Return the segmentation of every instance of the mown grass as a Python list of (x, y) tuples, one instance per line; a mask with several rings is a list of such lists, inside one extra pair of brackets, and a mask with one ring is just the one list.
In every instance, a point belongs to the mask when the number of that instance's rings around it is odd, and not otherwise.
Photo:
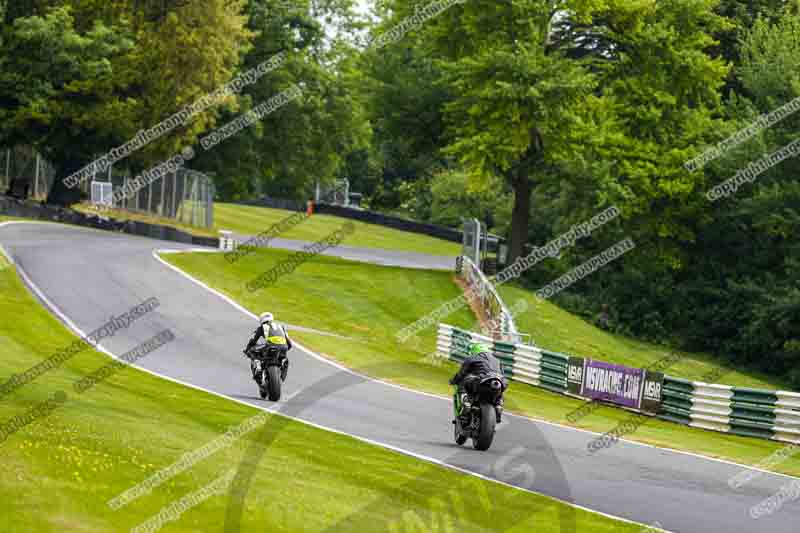
[(219, 232), (215, 229), (209, 229), (180, 222), (174, 219), (160, 216), (148, 213), (137, 212), (114, 208), (101, 211), (92, 208), (90, 204), (86, 203), (81, 203), (71, 207), (80, 212), (91, 215), (97, 215), (114, 219), (122, 222), (133, 221), (165, 226), (172, 227), (193, 235), (207, 237), (219, 237)]
[[(446, 256), (457, 256), (461, 248), (460, 244), (442, 240), (424, 235), (402, 231), (378, 225), (351, 220), (356, 230), (344, 240), (342, 244), (355, 247), (372, 248), (424, 253), (433, 255)], [(260, 207), (220, 203), (215, 203), (215, 228), (228, 230), (245, 235), (256, 235), (266, 230), (278, 222), (292, 215), (290, 211)], [(316, 214), (281, 234), (281, 238), (309, 241), (318, 241), (338, 229), (349, 219), (323, 214)]]
[(23, 218), (0, 215), (0, 223), (4, 222), (13, 221), (19, 221), (28, 220)]
[[(268, 442), (245, 499), (241, 531), (317, 531), (334, 527), (341, 531), (401, 530), (404, 523), (451, 524), (460, 531), (485, 531), (497, 528), (521, 531), (561, 532), (561, 519), (575, 520), (577, 531), (636, 531), (640, 528), (582, 511), (574, 511), (555, 501), (467, 476), (347, 437), (272, 415), (263, 426), (117, 511), (111, 509), (106, 502), (255, 415), (259, 410), (161, 379), (133, 368), (125, 369), (80, 395), (72, 391), (72, 383), (108, 363), (110, 358), (89, 349), (0, 400), (0, 425), (62, 390), (69, 399), (47, 417), (35, 420), (0, 443), (0, 532), (95, 532), (128, 531), (186, 495), (202, 488), (237, 466), (255, 442)], [(33, 366), (76, 339), (28, 294), (13, 268), (0, 271), (0, 383)], [(228, 493), (211, 497), (164, 527), (167, 532), (221, 531), (228, 501)], [(169, 343), (147, 357), (168, 357)], [(466, 495), (475, 499), (478, 505), (457, 505)]]
[[(276, 236), (281, 238), (315, 242), (331, 234), (349, 220), (355, 227), (355, 231), (341, 243), (348, 246), (414, 252), (443, 256), (457, 256), (461, 248), (460, 244), (439, 239), (420, 234), (406, 232), (382, 226), (330, 215), (315, 214), (310, 218)], [(228, 230), (241, 235), (258, 235), (282, 220), (295, 214), (291, 211), (278, 209), (222, 203), (214, 203), (214, 228), (210, 229), (185, 224), (172, 219), (146, 213), (133, 212), (119, 209), (110, 209), (99, 214), (121, 221), (131, 220), (173, 227), (197, 236), (218, 237), (220, 230)], [(74, 206), (75, 210), (88, 214), (98, 214), (87, 202)]]
[[(450, 273), (386, 267), (318, 256), (277, 281), (275, 285), (263, 291), (250, 294), (244, 284), (288, 256), (289, 252), (277, 250), (260, 250), (231, 266), (222, 257), (205, 254), (180, 254), (164, 256), (168, 261), (232, 297), (254, 312), (268, 308), (286, 322), (339, 333), (353, 339), (344, 340), (311, 333), (296, 332), (292, 335), (315, 351), (372, 376), (442, 396), (449, 396), (448, 378), (456, 371), (456, 365), (427, 357), (435, 348), (436, 327), (431, 326), (403, 345), (394, 336), (404, 326), (429, 313), (442, 303), (461, 294)], [(535, 301), (535, 297), (519, 288), (505, 287), (502, 291), (510, 306), (516, 298), (532, 299), (527, 313), (517, 318), (522, 330), (532, 333), (538, 345), (548, 349), (643, 367), (670, 353), (667, 348), (634, 341), (602, 331), (546, 302)], [(653, 419), (625, 438), (754, 465), (784, 445), (775, 442), (704, 431)], [(602, 433), (610, 430), (631, 417), (630, 412), (603, 406), (573, 423), (566, 417), (585, 402), (517, 383), (510, 388), (506, 405), (512, 412)], [(714, 359), (700, 354), (684, 354), (685, 358), (666, 372), (692, 379), (699, 379), (718, 368)], [(766, 378), (741, 371), (721, 369), (725, 373), (723, 381), (734, 385), (776, 388), (781, 385)], [(463, 307), (444, 320), (452, 325), (475, 329), (474, 315)], [(800, 457), (770, 467), (777, 471), (794, 475), (800, 474)]]

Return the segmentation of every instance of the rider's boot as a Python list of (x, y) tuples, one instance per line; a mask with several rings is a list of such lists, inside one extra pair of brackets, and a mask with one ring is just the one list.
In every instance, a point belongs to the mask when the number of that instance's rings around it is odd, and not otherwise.
[(286, 378), (288, 373), (289, 365), (289, 361), (288, 359), (284, 359), (281, 370), (281, 381), (285, 381)]
[(503, 399), (501, 398), (495, 407), (496, 413), (496, 420), (497, 424), (500, 424), (501, 422), (503, 410)]
[(461, 413), (462, 415), (465, 409), (466, 408), (470, 407), (469, 395), (466, 393), (461, 393), (460, 402), (461, 409)]

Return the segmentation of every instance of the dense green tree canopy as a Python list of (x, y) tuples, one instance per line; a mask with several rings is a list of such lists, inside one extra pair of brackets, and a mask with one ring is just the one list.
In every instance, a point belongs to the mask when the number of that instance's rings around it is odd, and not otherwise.
[[(476, 217), (509, 240), (512, 259), (614, 204), (623, 215), (556, 259), (544, 261), (521, 280), (534, 289), (625, 236), (634, 238), (636, 249), (558, 296), (560, 304), (587, 315), (609, 303), (614, 329), (713, 353), (800, 381), (800, 160), (790, 156), (726, 197), (712, 202), (705, 193), (742, 169), (797, 139), (800, 111), (727, 147), (703, 166), (692, 169), (686, 163), (771, 112), (800, 98), (800, 1), (790, 0), (471, 0), (420, 5), (416, 0), (374, 1), (371, 19), (359, 14), (356, 0), (0, 0), (0, 146), (32, 145), (55, 165), (58, 175), (49, 201), (67, 205), (80, 199), (60, 181), (96, 158), (267, 62), (281, 57), (279, 64), (116, 163), (135, 173), (159, 163), (190, 145), (198, 150), (191, 166), (214, 177), (220, 200), (251, 199), (260, 194), (304, 200), (310, 198), (315, 183), (346, 177), (370, 208), (457, 227), (463, 217)], [(199, 150), (198, 140), (292, 87), (302, 93), (210, 150)]]

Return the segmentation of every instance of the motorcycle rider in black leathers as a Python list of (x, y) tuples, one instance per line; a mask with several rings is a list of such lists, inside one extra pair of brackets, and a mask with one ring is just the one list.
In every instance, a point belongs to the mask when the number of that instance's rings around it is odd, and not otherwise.
[[(450, 385), (455, 385), (459, 387), (459, 393), (464, 391), (471, 395), (477, 394), (476, 388), (482, 379), (490, 375), (496, 375), (500, 378), (503, 385), (503, 392), (507, 387), (507, 382), (503, 373), (501, 363), (492, 353), (491, 348), (486, 345), (475, 343), (470, 348), (470, 356), (464, 360), (460, 369), (449, 381)], [(502, 395), (497, 406), (497, 422), (500, 424), (503, 407)]]
[[(260, 315), (259, 319), (260, 325), (255, 331), (244, 352), (245, 356), (251, 359), (251, 370), (253, 374), (253, 379), (258, 383), (259, 366), (249, 352), (257, 343), (259, 339), (264, 339), (268, 341), (270, 337), (282, 337), (285, 341), (287, 347), (287, 351), (292, 349), (292, 342), (283, 326), (274, 321), (272, 313), (266, 312)], [(285, 367), (281, 369), (282, 379), (285, 379), (289, 363), (287, 357)]]

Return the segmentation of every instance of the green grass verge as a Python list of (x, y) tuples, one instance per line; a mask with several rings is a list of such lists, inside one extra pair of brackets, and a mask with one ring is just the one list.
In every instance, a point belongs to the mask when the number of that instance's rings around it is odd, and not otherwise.
[(109, 209), (100, 213), (96, 210), (92, 209), (88, 203), (81, 203), (71, 207), (75, 210), (86, 214), (95, 215), (99, 215), (114, 219), (122, 222), (133, 221), (165, 226), (172, 227), (193, 235), (207, 237), (219, 237), (219, 232), (215, 229), (210, 229), (194, 226), (179, 222), (174, 219), (151, 214), (130, 211), (119, 209)]
[(0, 223), (2, 222), (15, 221), (19, 221), (30, 220), (18, 217), (13, 217), (2, 215), (0, 215)]
[[(204, 254), (180, 254), (164, 256), (167, 260), (235, 299), (256, 313), (268, 308), (283, 321), (339, 333), (353, 339), (342, 340), (316, 334), (295, 332), (293, 336), (315, 351), (375, 377), (432, 393), (450, 396), (447, 380), (458, 368), (451, 362), (433, 362), (424, 355), (434, 350), (436, 332), (433, 326), (405, 344), (398, 343), (394, 335), (399, 329), (425, 315), (460, 292), (449, 273), (385, 267), (319, 256), (278, 280), (276, 284), (262, 292), (248, 293), (243, 284), (287, 256), (288, 252), (276, 250), (260, 250), (232, 266), (220, 256)], [(600, 331), (546, 302), (535, 302), (526, 314), (517, 318), (522, 330), (531, 332), (542, 347), (641, 367), (669, 353), (669, 349), (634, 341)], [(627, 438), (661, 446), (694, 452), (747, 464), (755, 464), (783, 445), (775, 442), (710, 432), (653, 419)], [(572, 425), (565, 417), (585, 402), (522, 384), (512, 385), (507, 398), (507, 406), (512, 412), (603, 433), (631, 417), (631, 413), (610, 407), (601, 407)], [(686, 359), (674, 367), (674, 373), (692, 379), (699, 379), (716, 365), (710, 357), (686, 353)], [(774, 388), (778, 385), (762, 377), (734, 371), (726, 374), (724, 382), (736, 385)], [(445, 320), (452, 325), (475, 329), (474, 318), (468, 309), (460, 309)], [(795, 457), (773, 467), (777, 471), (794, 475), (800, 474), (800, 458)], [(513, 297), (534, 297), (519, 289), (507, 286), (504, 290), (509, 305), (513, 305)], [(570, 325), (562, 327), (560, 322), (569, 321)], [(582, 342), (573, 337), (586, 336)]]
[[(351, 221), (354, 225), (356, 230), (341, 243), (349, 246), (423, 253), (444, 256), (457, 256), (461, 249), (460, 244), (422, 235), (329, 215), (315, 214), (309, 219), (279, 235), (280, 238), (293, 239), (314, 242), (322, 239), (341, 227), (344, 222)], [(258, 235), (280, 221), (295, 213), (291, 211), (253, 206), (245, 206), (234, 204), (214, 203), (214, 229), (208, 229), (180, 223), (172, 219), (146, 213), (139, 213), (117, 209), (110, 209), (103, 215), (121, 221), (131, 220), (173, 227), (197, 236), (215, 237), (219, 236), (219, 230), (229, 230), (242, 235)], [(97, 214), (86, 202), (72, 207), (78, 211), (88, 214)]]
[[(461, 244), (414, 233), (406, 232), (378, 225), (351, 220), (355, 227), (355, 232), (346, 238), (342, 244), (357, 247), (385, 249), (424, 253), (443, 256), (457, 256), (461, 249)], [(214, 216), (216, 229), (228, 230), (245, 235), (257, 235), (281, 220), (292, 215), (290, 211), (260, 207), (220, 203), (216, 203)], [(309, 241), (318, 241), (338, 229), (349, 219), (322, 214), (315, 215), (280, 235), (281, 238)]]
[[(90, 349), (5, 397), (0, 404), (0, 419), (3, 424), (63, 389), (69, 396), (67, 402), (44, 419), (36, 420), (0, 443), (0, 531), (75, 532), (127, 531), (158, 513), (162, 508), (207, 485), (239, 463), (247, 447), (260, 435), (257, 430), (115, 512), (105, 502), (258, 413), (255, 409), (170, 382), (129, 367), (80, 395), (72, 391), (72, 383), (108, 363), (111, 359)], [(245, 503), (242, 531), (316, 531), (334, 526), (343, 531), (401, 530), (404, 523), (451, 523), (460, 531), (484, 531), (507, 527), (511, 531), (561, 532), (561, 519), (575, 519), (577, 531), (636, 531), (640, 528), (581, 511), (570, 511), (562, 503), (447, 470), (382, 448), (272, 415), (263, 426), (273, 440), (256, 469)], [(74, 341), (74, 337), (30, 296), (13, 269), (4, 269), (0, 276), (0, 382), (34, 365)], [(212, 496), (164, 527), (165, 532), (221, 531), (228, 496)], [(146, 357), (157, 358), (170, 349), (169, 344)], [(478, 505), (463, 505), (465, 498), (474, 498)]]

